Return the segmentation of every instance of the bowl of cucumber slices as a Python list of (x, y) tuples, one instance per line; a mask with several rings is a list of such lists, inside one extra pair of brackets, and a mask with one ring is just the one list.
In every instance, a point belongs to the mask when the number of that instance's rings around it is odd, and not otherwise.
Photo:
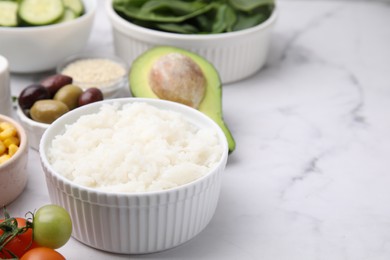
[(81, 51), (87, 43), (92, 28), (97, 6), (97, 0), (9, 0), (0, 2), (0, 53), (8, 59), (10, 66), (10, 71), (16, 73), (33, 73), (47, 71), (55, 69), (59, 62), (69, 56)]

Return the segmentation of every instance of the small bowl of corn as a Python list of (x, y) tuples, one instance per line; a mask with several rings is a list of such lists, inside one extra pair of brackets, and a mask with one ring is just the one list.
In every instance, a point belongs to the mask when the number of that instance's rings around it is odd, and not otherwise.
[(28, 139), (25, 130), (18, 122), (7, 116), (0, 114), (0, 192), (0, 207), (8, 205), (18, 197), (23, 191), (27, 183), (27, 176), (28, 148)]

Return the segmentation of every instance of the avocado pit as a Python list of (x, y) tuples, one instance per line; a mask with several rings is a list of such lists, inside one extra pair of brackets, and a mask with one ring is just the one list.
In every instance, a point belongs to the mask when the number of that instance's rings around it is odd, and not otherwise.
[(179, 53), (170, 53), (160, 57), (153, 65), (149, 74), (149, 83), (152, 90), (159, 98), (181, 103), (190, 106), (194, 108), (198, 108), (204, 97), (207, 83), (206, 78), (198, 64), (196, 63), (189, 57)]

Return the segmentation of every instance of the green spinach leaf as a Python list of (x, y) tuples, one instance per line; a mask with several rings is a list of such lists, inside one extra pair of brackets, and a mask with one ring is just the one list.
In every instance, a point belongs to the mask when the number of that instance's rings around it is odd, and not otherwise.
[(114, 9), (126, 17), (131, 19), (135, 19), (147, 21), (164, 22), (173, 23), (177, 23), (182, 22), (188, 19), (201, 14), (213, 8), (213, 3), (205, 3), (198, 1), (189, 2), (177, 1), (161, 1), (155, 0), (151, 1), (139, 0), (135, 1), (129, 0), (119, 0), (123, 3), (121, 4), (114, 5)]

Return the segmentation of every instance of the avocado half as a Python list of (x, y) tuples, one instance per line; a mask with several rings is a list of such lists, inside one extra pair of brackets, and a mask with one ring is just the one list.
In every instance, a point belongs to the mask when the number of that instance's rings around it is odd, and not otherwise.
[[(207, 115), (219, 125), (223, 131), (227, 139), (230, 153), (234, 151), (235, 147), (235, 141), (230, 131), (223, 120), (222, 109), (222, 88), (219, 74), (212, 64), (202, 57), (192, 52), (180, 48), (167, 46), (160, 46), (149, 49), (139, 56), (132, 64), (129, 76), (130, 91), (134, 97), (153, 98), (159, 98), (182, 103), (191, 106)], [(202, 96), (195, 105), (190, 104), (178, 98), (174, 95), (166, 94), (167, 90), (162, 91), (158, 91), (152, 86), (159, 85), (162, 80), (158, 77), (153, 76), (156, 65), (162, 60), (170, 56), (178, 56), (182, 57), (190, 63), (194, 62), (194, 67), (200, 69), (201, 79), (196, 83), (190, 82), (191, 88), (198, 88), (197, 83), (204, 85), (197, 93), (191, 96)], [(173, 85), (176, 85), (176, 89), (181, 89), (183, 95), (188, 95), (191, 91), (185, 82), (185, 78), (190, 78), (194, 75), (184, 76), (181, 74), (177, 74), (177, 70), (183, 71), (184, 65), (178, 64), (172, 67), (169, 71), (161, 74), (171, 74), (173, 78), (180, 78), (177, 84), (164, 84), (168, 88)], [(183, 85), (181, 82), (184, 80)]]

